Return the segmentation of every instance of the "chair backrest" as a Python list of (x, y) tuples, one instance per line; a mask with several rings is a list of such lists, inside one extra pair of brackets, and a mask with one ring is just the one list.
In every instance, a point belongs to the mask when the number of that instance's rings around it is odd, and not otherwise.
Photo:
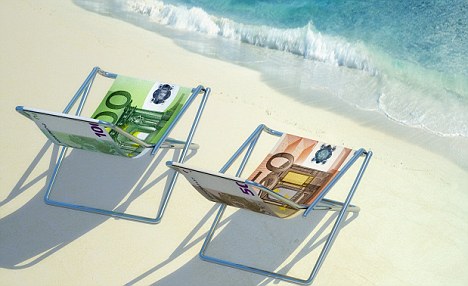
[(167, 166), (175, 170), (184, 175), (194, 188), (208, 200), (229, 205), (236, 207), (274, 216), (277, 216), (269, 210), (268, 204), (263, 201), (258, 194), (258, 192), (248, 185), (243, 179), (220, 173), (215, 173), (197, 168), (173, 162), (167, 162)]
[(219, 173), (215, 173), (197, 168), (171, 162), (166, 164), (185, 176), (190, 183), (203, 195), (209, 200), (281, 218), (289, 217), (295, 214), (301, 209), (305, 209), (317, 200), (321, 199), (325, 188), (340, 171), (343, 166), (353, 157), (352, 149), (337, 146), (289, 134), (282, 134), (277, 144), (250, 176), (247, 180)]
[(176, 118), (192, 92), (191, 88), (183, 87), (169, 83), (144, 80), (118, 75), (96, 110), (90, 118), (18, 106), (16, 110), (35, 122), (43, 133), (53, 142), (63, 146), (127, 157), (137, 157), (158, 143)]
[[(127, 132), (149, 144), (154, 144), (158, 142), (166, 130), (177, 116), (188, 99), (192, 92), (191, 88), (183, 87), (169, 83), (144, 80), (118, 75), (112, 85), (96, 110), (91, 117), (97, 119), (114, 124)], [(126, 139), (111, 133), (115, 140), (124, 145)], [(130, 141), (130, 147), (134, 143)]]
[(16, 110), (36, 123), (40, 130), (54, 143), (63, 146), (91, 151), (95, 151), (108, 154), (125, 156), (125, 152), (121, 148), (113, 139), (107, 130), (110, 129), (116, 129), (117, 127), (111, 124), (94, 119), (66, 114), (47, 111), (20, 106), (17, 106)]
[(259, 195), (265, 202), (269, 204), (272, 211), (282, 217), (286, 217), (295, 213), (284, 205), (283, 201), (278, 200), (277, 196), (272, 196), (271, 192), (265, 191), (269, 189), (285, 198), (299, 205), (308, 206), (322, 197), (322, 193), (326, 187), (339, 172), (344, 165), (353, 157), (352, 149), (323, 142), (290, 134), (284, 133), (279, 139), (275, 146), (248, 178), (249, 181), (252, 181), (263, 187), (260, 191)]

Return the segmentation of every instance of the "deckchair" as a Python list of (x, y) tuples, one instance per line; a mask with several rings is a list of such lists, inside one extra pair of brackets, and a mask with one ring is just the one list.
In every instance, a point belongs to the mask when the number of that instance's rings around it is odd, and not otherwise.
[[(54, 168), (44, 196), (45, 203), (50, 205), (149, 223), (160, 223), (177, 179), (177, 174), (172, 176), (162, 197), (157, 215), (153, 217), (135, 215), (117, 211), (66, 202), (51, 198), (52, 191), (65, 157), (68, 147), (108, 154), (133, 159), (137, 158), (148, 152), (154, 155), (162, 148), (182, 149), (177, 162), (184, 162), (189, 149), (194, 150), (200, 147), (192, 141), (211, 89), (200, 85), (193, 89), (169, 83), (144, 80), (128, 77), (105, 71), (95, 66), (65, 108), (62, 113), (53, 112), (21, 106), (16, 107), (17, 111), (36, 123), (49, 140), (58, 145), (63, 146)], [(97, 74), (113, 81), (112, 85), (91, 118), (80, 116)], [(170, 133), (198, 95), (202, 95), (198, 109), (185, 141), (173, 139), (168, 137)], [(75, 115), (68, 114), (79, 100)]]
[[(310, 139), (283, 133), (269, 128), (261, 124), (249, 137), (218, 172), (213, 172), (189, 166), (175, 162), (166, 162), (168, 166), (183, 174), (193, 187), (209, 200), (222, 203), (209, 231), (199, 254), (200, 258), (206, 261), (294, 283), (306, 285), (311, 284), (316, 276), (334, 240), (338, 230), (347, 212), (359, 212), (359, 207), (350, 204), (351, 200), (373, 153), (362, 148), (355, 151), (345, 147), (341, 147)], [(313, 211), (322, 210), (339, 212), (328, 237), (308, 278), (303, 279), (211, 256), (206, 254), (216, 230), (228, 205), (280, 218), (288, 218), (302, 211), (304, 218)], [(262, 132), (275, 136), (281, 137), (272, 152), (268, 154), (259, 166), (247, 180), (240, 177), (247, 163)], [(344, 202), (328, 199), (324, 197), (336, 183), (360, 157), (364, 159)], [(224, 174), (243, 153), (245, 153), (234, 177)], [(224, 229), (229, 228), (228, 224)]]

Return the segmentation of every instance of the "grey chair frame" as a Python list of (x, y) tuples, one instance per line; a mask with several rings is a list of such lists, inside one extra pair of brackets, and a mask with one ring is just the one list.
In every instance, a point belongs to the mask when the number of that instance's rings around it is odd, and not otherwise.
[[(302, 285), (308, 285), (312, 283), (324, 261), (326, 256), (329, 251), (336, 236), (339, 228), (345, 216), (346, 212), (360, 212), (359, 207), (350, 204), (353, 196), (373, 154), (372, 151), (367, 151), (361, 148), (355, 152), (351, 159), (344, 165), (342, 169), (331, 181), (324, 189), (318, 199), (308, 206), (299, 205), (263, 186), (254, 182), (246, 180), (245, 183), (255, 188), (259, 188), (264, 191), (292, 207), (298, 209), (304, 209), (303, 217), (307, 217), (314, 210), (338, 211), (339, 213), (314, 266), (311, 273), (307, 279), (302, 279), (295, 277), (246, 265), (241, 264), (207, 255), (206, 253), (227, 206), (226, 204), (221, 204), (217, 214), (201, 248), (199, 255), (202, 260), (213, 263), (234, 268), (285, 281)], [(219, 171), (221, 173), (225, 173), (240, 156), (245, 150), (245, 154), (235, 176), (240, 177), (262, 132), (279, 137), (284, 133), (269, 128), (262, 124), (255, 130)], [(336, 183), (360, 157), (365, 157), (354, 181), (344, 202), (325, 199), (325, 196)]]
[[(194, 88), (185, 105), (157, 143), (146, 147), (151, 149), (151, 155), (155, 155), (159, 149), (165, 148), (176, 149), (182, 149), (178, 162), (182, 163), (185, 159), (189, 149), (196, 149), (200, 146), (191, 142), (193, 138), (211, 90), (200, 85)], [(170, 180), (160, 203), (158, 211), (155, 217), (148, 217), (110, 210), (55, 200), (51, 198), (53, 188), (66, 154), (68, 147), (62, 147), (49, 182), (44, 196), (44, 200), (46, 204), (75, 210), (88, 212), (141, 222), (155, 224), (160, 223), (166, 209), (177, 179), (179, 173), (175, 173)], [(67, 115), (80, 99), (75, 115), (81, 115), (82, 110), (97, 74), (108, 78), (115, 79), (117, 74), (105, 71), (96, 66), (92, 70), (63, 111)], [(185, 112), (199, 95), (203, 95), (202, 96), (198, 109), (187, 137), (186, 141), (175, 140), (168, 137), (171, 132)]]

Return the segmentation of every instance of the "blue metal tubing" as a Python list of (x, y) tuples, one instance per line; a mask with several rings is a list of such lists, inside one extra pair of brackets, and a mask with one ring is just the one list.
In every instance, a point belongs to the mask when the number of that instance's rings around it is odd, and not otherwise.
[[(111, 210), (100, 209), (87, 206), (57, 201), (50, 198), (50, 195), (67, 150), (67, 147), (62, 147), (61, 151), (49, 182), (44, 198), (45, 203), (50, 205), (83, 211), (116, 217), (142, 222), (156, 224), (160, 222), (163, 216), (174, 187), (178, 175), (176, 172), (172, 177), (167, 190), (163, 197), (157, 214), (155, 218), (146, 217), (119, 212)], [(183, 163), (190, 147), (191, 143), (211, 90), (200, 86), (192, 90), (192, 93), (181, 111), (153, 149), (152, 154), (153, 156), (166, 139), (170, 142), (177, 141), (168, 138), (168, 135), (182, 115), (200, 93), (203, 93), (201, 101), (183, 149), (178, 161), (179, 163)], [(68, 113), (80, 97), (82, 97), (77, 109), (76, 115), (80, 115), (84, 104), (96, 75), (97, 74), (110, 78), (116, 78), (117, 74), (112, 73), (101, 70), (99, 67), (95, 67), (85, 80), (65, 109), (63, 113)]]
[[(205, 89), (201, 85), (196, 88), (192, 90), (192, 94), (189, 98), (176, 117), (169, 127), (168, 127), (163, 135), (156, 145), (153, 147), (152, 154), (153, 155), (157, 152), (179, 120), (183, 115), (188, 108), (192, 103), (197, 95), (201, 92), (204, 91), (209, 94), (210, 93), (210, 89), (208, 87), (207, 91), (203, 90)], [(195, 118), (197, 120), (200, 118), (201, 114), (200, 110), (199, 110)], [(206, 97), (204, 96), (202, 100), (202, 104), (204, 108), (204, 106), (206, 101)], [(192, 136), (189, 135), (190, 140), (193, 137), (192, 130), (188, 133), (192, 134)], [(200, 109), (203, 111), (203, 108)]]
[[(254, 273), (261, 275), (302, 285), (310, 285), (315, 278), (337, 234), (338, 229), (344, 218), (344, 214), (351, 208), (356, 209), (354, 211), (359, 211), (358, 207), (350, 205), (351, 200), (363, 175), (372, 156), (372, 152), (360, 148), (354, 155), (350, 161), (345, 165), (340, 173), (334, 179), (331, 183), (335, 184), (359, 157), (365, 156), (364, 160), (354, 182), (346, 199), (343, 203), (331, 200), (325, 199), (321, 196), (317, 201), (322, 201), (326, 209), (335, 211), (340, 210), (339, 214), (331, 231), (319, 256), (308, 279), (302, 279), (261, 269), (236, 263), (229, 261), (206, 255), (205, 253), (227, 206), (226, 204), (221, 204), (218, 212), (209, 231), (201, 249), (199, 255), (202, 260)], [(236, 176), (240, 176), (251, 153), (258, 139), (261, 132), (263, 131), (276, 136), (282, 136), (281, 132), (270, 129), (264, 125), (260, 125), (244, 143), (234, 154), (223, 167), (220, 171), (222, 173), (226, 172), (227, 170), (245, 149), (248, 145), (249, 148), (237, 173)], [(321, 205), (316, 203), (306, 209), (304, 217), (314, 209), (321, 209)], [(253, 183), (248, 180), (247, 183)], [(329, 188), (324, 191), (328, 192)]]
[[(221, 173), (225, 173), (248, 146), (248, 150), (244, 156), (243, 160), (236, 173), (236, 177), (240, 177), (251, 154), (260, 136), (262, 131), (264, 131), (266, 126), (262, 124), (258, 126), (255, 130), (239, 148), (219, 171)], [(216, 259), (203, 255), (210, 242), (218, 224), (226, 208), (226, 204), (221, 204), (219, 210), (211, 227), (209, 231), (199, 254), (199, 256), (204, 260), (209, 261), (212, 259)]]
[(79, 97), (84, 93), (84, 94), (76, 112), (75, 115), (80, 115), (90, 89), (96, 75), (100, 69), (98, 68), (100, 67), (95, 67), (90, 73), (68, 104), (63, 111), (63, 113), (69, 113), (71, 109), (74, 105)]
[(368, 151), (368, 152), (363, 151), (363, 155), (365, 153), (365, 158), (356, 177), (356, 178), (344, 203), (343, 202), (343, 207), (338, 216), (327, 240), (319, 256), (311, 274), (308, 279), (304, 281), (304, 284), (311, 284), (315, 278), (335, 238), (340, 225), (344, 218), (344, 216), (349, 205), (360, 181), (364, 173), (373, 154), (372, 151)]
[[(209, 95), (211, 91), (208, 87), (205, 90), (198, 110), (191, 128), (187, 137), (185, 146), (183, 149), (178, 161), (179, 163), (183, 163), (187, 154), (189, 147), (191, 143), (197, 127), (207, 101)], [(177, 179), (179, 174), (178, 172), (174, 172), (174, 173), (166, 193), (162, 201), (157, 215), (155, 219), (150, 221), (153, 223), (159, 223), (161, 220), (167, 206), (170, 197), (174, 188)], [(194, 97), (203, 89), (200, 85), (193, 93), (192, 100), (183, 107), (185, 107), (192, 102)], [(176, 122), (180, 116), (173, 121)], [(165, 141), (162, 138), (160, 141), (161, 142)], [(181, 113), (185, 111), (184, 109)]]
[(364, 170), (360, 171), (357, 176), (356, 180), (358, 184), (359, 182), (366, 167), (367, 167), (368, 161), (372, 155), (371, 151), (367, 152), (363, 149), (361, 148), (355, 152), (353, 156), (341, 170), (328, 184), (324, 189), (315, 202), (312, 203), (304, 213), (303, 216), (306, 217), (314, 208), (325, 196), (336, 183), (349, 169), (357, 160), (360, 157), (364, 155), (366, 156), (366, 160), (363, 162), (364, 166)]
[(243, 162), (239, 168), (236, 174), (237, 177), (240, 177), (241, 173), (242, 173), (246, 163), (252, 152), (254, 147), (255, 146), (262, 131), (264, 131), (266, 127), (265, 125), (261, 124), (255, 130), (247, 139), (220, 170), (219, 172), (221, 173), (225, 173), (237, 159), (245, 149), (249, 146), (249, 150), (248, 151), (244, 157)]

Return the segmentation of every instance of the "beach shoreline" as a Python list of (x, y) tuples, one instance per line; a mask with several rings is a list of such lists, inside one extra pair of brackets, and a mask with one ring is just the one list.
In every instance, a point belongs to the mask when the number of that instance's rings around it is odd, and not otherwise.
[[(0, 197), (0, 284), (11, 285), (37, 284), (44, 285), (125, 284), (189, 285), (276, 285), (273, 280), (202, 262), (197, 255), (213, 217), (214, 205), (200, 197), (182, 177), (178, 180), (166, 214), (160, 225), (148, 225), (46, 206), (41, 199), (52, 168), (49, 157), (57, 152), (31, 122), (15, 112), (15, 106), (22, 105), (55, 111), (61, 111), (94, 65), (115, 73), (147, 79), (161, 79), (188, 86), (204, 85), (213, 89), (194, 140), (202, 147), (190, 160), (190, 165), (217, 171), (243, 140), (261, 123), (274, 129), (355, 148), (365, 147), (375, 153), (352, 203), (361, 207), (361, 213), (340, 232), (315, 282), (320, 285), (466, 285), (468, 276), (459, 265), (468, 265), (468, 225), (465, 220), (468, 212), (464, 206), (468, 199), (468, 168), (448, 159), (443, 152), (445, 148), (458, 148), (466, 146), (466, 141), (452, 146), (449, 139), (441, 139), (397, 127), (389, 132), (383, 123), (385, 118), (374, 122), (374, 117), (351, 117), (336, 110), (322, 108), (291, 99), (286, 90), (274, 86), (261, 72), (191, 52), (170, 39), (119, 20), (89, 12), (69, 1), (51, 0), (43, 2), (6, 0), (0, 13), (0, 30), (6, 40), (1, 47), (1, 119), (9, 128), (2, 155), (1, 176), (3, 191)], [(250, 217), (239, 210), (228, 214), (229, 224), (242, 224), (247, 232), (235, 234), (244, 240), (262, 240), (262, 235), (253, 233), (259, 229), (240, 222)], [(282, 254), (269, 253), (266, 260), (281, 260), (275, 267), (281, 268), (295, 261), (290, 253)], [(71, 175), (61, 185), (79, 191), (84, 181)], [(101, 99), (89, 97), (84, 115), (89, 114)], [(72, 152), (69, 159), (86, 170), (86, 161)], [(229, 245), (218, 241), (228, 254), (235, 254), (237, 250), (229, 250)], [(311, 270), (308, 265), (300, 265), (296, 271), (303, 273)], [(299, 238), (311, 238), (308, 232), (298, 231)], [(133, 196), (122, 195), (122, 201), (132, 201)], [(146, 173), (146, 168), (137, 165), (136, 169)], [(181, 127), (188, 127), (190, 122), (184, 120)], [(258, 259), (254, 254), (247, 254), (247, 258)], [(106, 157), (102, 157), (102, 162), (113, 162)], [(132, 190), (141, 183), (135, 180)], [(176, 134), (183, 136), (182, 130), (175, 130)], [(146, 192), (135, 197), (146, 198)], [(284, 227), (289, 233), (295, 229)], [(265, 228), (273, 231), (274, 225)], [(267, 145), (260, 150), (270, 150)]]
[[(366, 70), (360, 71), (347, 67), (339, 67), (333, 64), (307, 60), (302, 56), (245, 43), (239, 43), (232, 39), (227, 39), (196, 32), (189, 32), (182, 29), (169, 26), (161, 26), (149, 19), (151, 13), (147, 15), (138, 9), (138, 13), (126, 12), (127, 18), (121, 15), (112, 16), (112, 13), (123, 13), (111, 4), (105, 4), (94, 6), (87, 1), (75, 1), (74, 3), (86, 10), (106, 17), (110, 17), (142, 28), (169, 39), (185, 50), (216, 60), (220, 60), (258, 72), (262, 81), (278, 93), (289, 97), (288, 101), (293, 100), (303, 104), (305, 109), (308, 107), (329, 110), (336, 114), (342, 115), (360, 125), (365, 125), (376, 130), (383, 130), (390, 135), (407, 141), (411, 144), (421, 147), (450, 159), (462, 168), (468, 171), (468, 138), (463, 136), (437, 134), (423, 126), (421, 122), (417, 126), (406, 125), (382, 111), (378, 96), (386, 96), (371, 87), (382, 80), (382, 75), (372, 73)], [(282, 112), (280, 105), (273, 105), (267, 110), (268, 116), (274, 116), (275, 112)], [(268, 99), (262, 101), (254, 100), (248, 103), (262, 109)], [(361, 86), (370, 85), (369, 94), (361, 94)], [(297, 125), (297, 118), (282, 114), (286, 118), (293, 124)], [(362, 101), (358, 103), (353, 101), (358, 97), (363, 97)], [(309, 128), (309, 132), (313, 132), (313, 128)], [(311, 115), (310, 120), (316, 119)], [(152, 7), (148, 2), (147, 7)]]

